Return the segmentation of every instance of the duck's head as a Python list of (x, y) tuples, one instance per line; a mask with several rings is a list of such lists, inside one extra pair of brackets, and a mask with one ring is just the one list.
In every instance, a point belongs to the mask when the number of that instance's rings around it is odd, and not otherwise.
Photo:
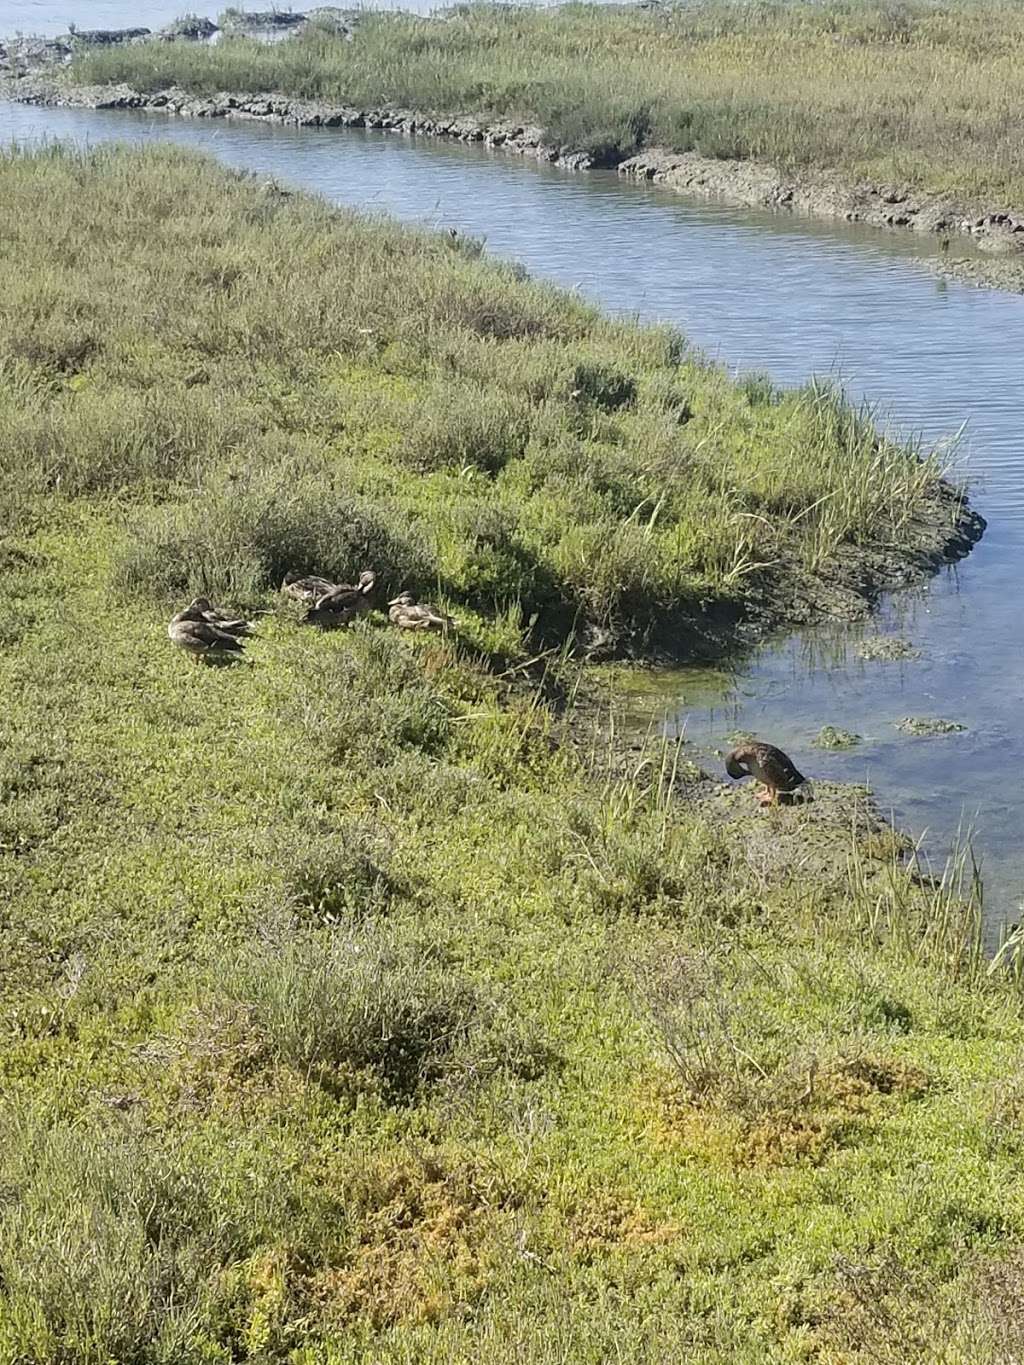
[(727, 758), (725, 766), (729, 777), (735, 779), (740, 779), (750, 775), (750, 770), (745, 761), (739, 758), (732, 752)]
[(388, 602), (388, 607), (401, 606), (411, 606), (415, 604), (415, 597), (410, 591), (406, 590), (393, 599)]
[(212, 610), (212, 604), (209, 598), (202, 596), (197, 596), (189, 604), (188, 611), (202, 613)]
[(374, 570), (364, 570), (358, 577), (357, 584), (364, 595), (368, 594), (373, 591), (376, 583), (376, 575)]

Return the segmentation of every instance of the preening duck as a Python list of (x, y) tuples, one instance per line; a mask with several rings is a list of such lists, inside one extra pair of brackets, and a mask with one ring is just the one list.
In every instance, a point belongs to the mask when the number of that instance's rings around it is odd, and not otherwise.
[(739, 780), (751, 775), (762, 788), (758, 795), (761, 806), (778, 804), (780, 793), (790, 794), (805, 786), (809, 788), (808, 780), (801, 774), (792, 761), (785, 753), (773, 745), (753, 740), (733, 749), (726, 758), (726, 771), (730, 778)]

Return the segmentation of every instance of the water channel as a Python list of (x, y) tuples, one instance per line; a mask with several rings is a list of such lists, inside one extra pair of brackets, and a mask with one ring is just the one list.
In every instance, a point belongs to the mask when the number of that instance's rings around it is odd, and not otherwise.
[[(990, 529), (970, 557), (917, 591), (895, 595), (866, 625), (816, 627), (768, 643), (727, 671), (676, 670), (657, 679), (658, 704), (668, 723), (704, 750), (723, 747), (737, 729), (773, 738), (814, 776), (870, 783), (886, 810), (941, 854), (962, 823), (975, 826), (991, 924), (1015, 917), (1024, 893), (1024, 790), (1008, 780), (1024, 763), (1024, 734), (1018, 721), (1024, 678), (1020, 631), (1024, 553), (1024, 298), (943, 280), (930, 268), (934, 245), (918, 238), (691, 201), (659, 188), (622, 183), (613, 172), (574, 174), (478, 147), (368, 133), (180, 120), (157, 114), (44, 109), (0, 103), (0, 143), (58, 138), (83, 143), (168, 140), (207, 151), (227, 163), (317, 191), (337, 202), (485, 237), (489, 253), (521, 260), (531, 273), (576, 288), (611, 312), (670, 322), (731, 368), (766, 370), (778, 383), (800, 383), (813, 374), (838, 376), (852, 394), (878, 404), (892, 427), (938, 443), (967, 422), (960, 463)], [(910, 639), (921, 652), (917, 659), (889, 663), (861, 661), (856, 648), (863, 637), (892, 630)], [(914, 740), (897, 733), (894, 722), (909, 714), (951, 717), (968, 727), (962, 734)], [(824, 723), (860, 733), (863, 744), (842, 754), (817, 750), (810, 742)], [(126, 22), (121, 3), (72, 5), (79, 23)], [(132, 22), (159, 22), (171, 17), (158, 0), (159, 16), (132, 9)], [(0, 31), (13, 32), (5, 1), (0, 4)], [(36, 0), (15, 0), (16, 9), (31, 13)]]

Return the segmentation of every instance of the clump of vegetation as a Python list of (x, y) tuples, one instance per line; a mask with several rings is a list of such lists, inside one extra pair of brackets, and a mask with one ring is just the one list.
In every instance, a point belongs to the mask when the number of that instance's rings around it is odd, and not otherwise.
[(821, 729), (813, 742), (819, 748), (838, 750), (852, 748), (861, 743), (861, 736), (853, 732), (828, 725)]
[[(993, 1077), (1011, 1072), (1024, 1044), (1017, 971), (988, 970), (970, 888), (909, 875), (890, 839), (842, 846), (833, 877), (808, 872), (814, 827), (797, 828), (798, 857), (763, 862), (740, 810), (724, 820), (692, 799), (678, 744), (647, 742), (625, 768), (592, 733), (562, 645), (584, 616), (638, 633), (681, 600), (740, 610), (752, 567), (783, 555), (807, 563), (835, 534), (870, 538), (877, 507), (923, 473), (911, 452), (871, 444), (869, 422), (818, 387), (792, 394), (736, 386), (668, 333), (625, 325), (429, 235), (337, 213), (174, 152), (43, 150), (0, 158), (0, 573), (0, 981), (0, 1357), (34, 1365), (261, 1361), (663, 1360), (665, 1341), (697, 1360), (766, 1360), (840, 1349), (854, 1316), (825, 1336), (839, 1253), (866, 1265), (885, 1243), (922, 1285), (971, 1259), (1009, 1264), (1024, 1236), (1010, 1095), (993, 1130)], [(377, 609), (346, 630), (313, 631), (276, 590), (287, 567), (351, 578), (363, 567), (457, 609), (458, 631), (408, 639)], [(166, 640), (169, 606), (198, 589), (261, 615), (242, 668), (193, 668)], [(906, 1343), (883, 1317), (869, 1338), (876, 1357)], [(827, 488), (850, 524), (817, 518)]]
[(274, 1056), (306, 1075), (330, 1084), (369, 1073), (389, 1096), (409, 1097), (420, 1083), (436, 1077), (447, 1056), (468, 1036), (474, 1005), (472, 993), (441, 954), (385, 925), (365, 925), (356, 930), (336, 930), (327, 935), (289, 936), (282, 942), (263, 944), (244, 953), (229, 974), (226, 988), (232, 997), (250, 1009), (256, 1031), (264, 1037)]
[[(982, 209), (1024, 207), (1020, 75), (1024, 22), (1019, 9), (1003, 0), (949, 0), (941, 6), (918, 0), (811, 3), (795, 0), (756, 8), (726, 0), (705, 0), (695, 5), (516, 7), (486, 4), (461, 4), (437, 19), (404, 14), (363, 14), (354, 43), (317, 27), (272, 47), (237, 38), (207, 49), (164, 44), (99, 49), (77, 59), (69, 79), (85, 82), (126, 81), (146, 91), (176, 85), (203, 96), (226, 90), (313, 97), (369, 109), (385, 104), (437, 114), (472, 113), (538, 124), (552, 144), (589, 152), (600, 164), (614, 164), (650, 146), (723, 158), (750, 158), (799, 172), (839, 172), (848, 180), (930, 191)], [(965, 93), (952, 106), (944, 94), (951, 88)]]
[(964, 731), (968, 728), (962, 723), (945, 718), (937, 717), (929, 717), (907, 716), (896, 723), (896, 728), (903, 733), (919, 737), (929, 737), (947, 735)]
[(862, 642), (857, 651), (860, 658), (867, 660), (893, 661), (914, 659), (920, 657), (920, 651), (910, 641), (894, 636), (877, 636)]
[(287, 870), (285, 882), (286, 903), (300, 923), (311, 925), (327, 925), (387, 912), (393, 901), (405, 890), (401, 877), (394, 872), (392, 854), (386, 840), (374, 834), (372, 827), (354, 824), (328, 835), (307, 837), (301, 841)]

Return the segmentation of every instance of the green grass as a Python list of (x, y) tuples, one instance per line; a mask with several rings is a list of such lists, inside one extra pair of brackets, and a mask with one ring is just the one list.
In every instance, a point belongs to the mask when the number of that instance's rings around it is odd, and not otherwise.
[[(499, 676), (554, 627), (584, 609), (636, 621), (679, 588), (728, 602), (744, 582), (725, 509), (791, 518), (789, 553), (806, 553), (823, 480), (884, 480), (863, 421), (820, 392), (751, 396), (662, 333), (606, 321), (581, 304), (429, 236), (336, 213), (173, 151), (49, 151), (0, 161), (1, 436), (0, 809), (0, 1360), (48, 1365), (525, 1361), (848, 1361), (925, 1358), (920, 1343), (944, 1343), (944, 1360), (985, 1361), (1014, 1346), (1024, 1217), (1020, 995), (978, 959), (974, 921), (954, 895), (923, 890), (862, 839), (835, 876), (770, 871), (749, 836), (672, 794), (678, 755), (653, 743), (625, 776), (585, 721)], [(454, 608), (458, 636), (406, 639), (375, 613), (347, 632), (310, 632), (276, 600), (275, 579), (290, 564), (350, 575), (369, 559), (389, 586), (411, 581)], [(239, 606), (272, 608), (238, 667), (196, 668), (165, 639), (170, 604), (201, 585)]]
[(797, 171), (832, 169), (848, 179), (862, 178), (952, 195), (965, 206), (1024, 206), (1023, 19), (1020, 8), (1003, 0), (829, 0), (750, 4), (713, 2), (695, 5), (522, 7), (458, 6), (441, 21), (406, 16), (366, 15), (352, 44), (317, 28), (279, 46), (234, 39), (211, 48), (164, 44), (104, 49), (80, 57), (68, 75), (73, 81), (127, 81), (146, 91), (177, 83), (193, 93), (277, 91), (371, 108), (386, 104), (437, 114), (476, 113), (534, 122), (557, 144), (588, 151), (611, 165), (646, 146), (765, 161)]
[[(217, 173), (174, 153), (155, 163), (104, 161), (103, 194), (92, 194), (88, 172), (62, 156), (4, 163), (9, 254), (4, 279), (5, 362), (0, 373), (0, 463), (9, 507), (31, 519), (34, 499), (84, 499), (121, 517), (126, 531), (111, 542), (110, 581), (118, 590), (167, 603), (198, 589), (252, 606), (295, 565), (344, 578), (357, 560), (373, 562), (386, 594), (406, 585), (459, 605), (471, 638), (482, 648), (515, 652), (528, 628), (540, 642), (563, 639), (576, 622), (593, 622), (640, 648), (648, 638), (685, 655), (702, 620), (742, 610), (749, 584), (787, 589), (802, 568), (814, 571), (845, 543), (892, 542), (936, 484), (937, 468), (914, 451), (880, 440), (869, 417), (820, 384), (785, 393), (731, 381), (669, 330), (605, 321), (592, 307), (479, 257), (479, 248), (349, 215)], [(40, 226), (42, 184), (54, 207)]]

